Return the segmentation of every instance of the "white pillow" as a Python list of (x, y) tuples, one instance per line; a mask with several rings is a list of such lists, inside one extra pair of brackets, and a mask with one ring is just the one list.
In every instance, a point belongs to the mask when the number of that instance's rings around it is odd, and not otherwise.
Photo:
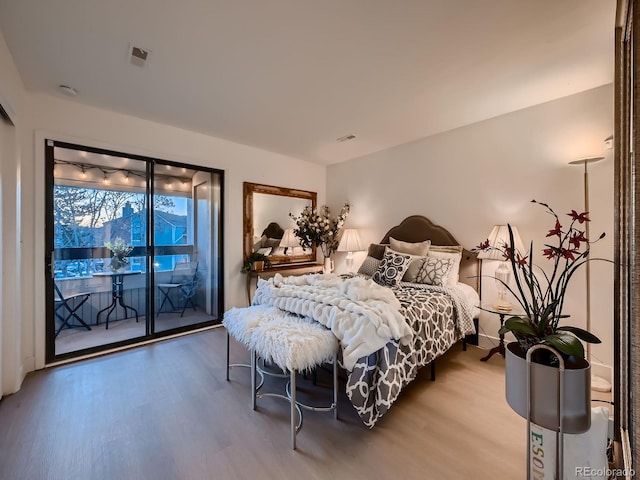
[(449, 287), (455, 287), (459, 280), (459, 269), (462, 256), (462, 253), (454, 252), (446, 252), (430, 249), (428, 253), (427, 252), (427, 257), (439, 259), (449, 259), (453, 260), (453, 265), (449, 270), (447, 274), (444, 286)]
[(432, 241), (428, 240), (414, 243), (397, 240), (392, 237), (389, 237), (390, 243), (390, 248), (395, 251), (401, 253), (405, 253), (420, 256), (426, 256)]
[(441, 252), (456, 253), (462, 253), (463, 249), (464, 248), (460, 245), (445, 245), (443, 246), (439, 245), (431, 245), (429, 250)]
[(445, 283), (454, 263), (454, 259), (436, 258), (427, 256), (426, 260), (423, 262), (414, 282), (419, 283), (437, 286), (447, 286)]

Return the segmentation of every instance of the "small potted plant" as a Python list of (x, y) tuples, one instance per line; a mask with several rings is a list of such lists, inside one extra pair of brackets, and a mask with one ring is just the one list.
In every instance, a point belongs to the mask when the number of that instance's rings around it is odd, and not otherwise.
[(243, 265), (241, 272), (243, 273), (247, 273), (252, 270), (255, 271), (262, 271), (266, 267), (270, 267), (271, 263), (268, 257), (261, 253), (257, 252), (253, 252), (247, 259)]
[[(567, 214), (570, 219), (567, 227), (563, 227), (559, 217), (549, 205), (531, 200), (545, 208), (555, 221), (554, 226), (546, 235), (550, 240), (542, 251), (543, 255), (552, 262), (550, 268), (544, 269), (534, 264), (532, 243), (527, 254), (523, 256), (515, 250), (513, 232), (509, 224), (509, 244), (498, 248), (513, 270), (516, 288), (502, 282), (520, 305), (525, 315), (508, 317), (499, 334), (513, 333), (517, 341), (507, 345), (506, 360), (506, 387), (507, 401), (515, 411), (526, 418), (526, 353), (532, 346), (541, 344), (554, 349), (557, 355), (547, 350), (539, 350), (532, 352), (531, 418), (534, 423), (552, 429), (557, 427), (557, 393), (556, 389), (559, 355), (564, 363), (565, 392), (571, 392), (565, 399), (563, 410), (570, 418), (562, 417), (566, 433), (581, 433), (590, 427), (590, 365), (584, 358), (585, 352), (582, 342), (601, 343), (596, 336), (581, 328), (564, 324), (569, 316), (562, 313), (567, 288), (576, 271), (594, 258), (589, 257), (592, 243), (579, 226), (589, 221), (588, 212), (579, 213), (574, 210)], [(476, 247), (475, 251), (485, 251), (490, 248), (488, 240)], [(595, 242), (604, 237), (603, 232)], [(540, 385), (535, 384), (539, 378)]]

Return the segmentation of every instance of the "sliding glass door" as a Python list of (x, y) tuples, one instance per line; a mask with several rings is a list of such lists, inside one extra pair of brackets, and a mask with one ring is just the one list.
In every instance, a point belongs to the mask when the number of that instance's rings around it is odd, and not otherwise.
[(156, 163), (154, 171), (153, 221), (154, 237), (154, 269), (157, 292), (155, 303), (155, 331), (163, 331), (185, 326), (196, 325), (208, 320), (216, 313), (219, 302), (217, 279), (220, 274), (219, 259), (219, 214), (221, 177), (219, 173)]
[(150, 158), (56, 142), (48, 140), (46, 144), (47, 182), (47, 362), (59, 360), (214, 324), (220, 320), (222, 311), (221, 226), (223, 172)]

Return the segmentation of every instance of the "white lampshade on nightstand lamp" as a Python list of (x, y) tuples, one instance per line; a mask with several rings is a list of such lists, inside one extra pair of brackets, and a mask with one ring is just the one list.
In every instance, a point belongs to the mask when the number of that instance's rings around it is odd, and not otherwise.
[(285, 248), (285, 255), (287, 254), (291, 255), (293, 252), (293, 248), (301, 246), (298, 237), (294, 233), (293, 229), (286, 229), (280, 242), (279, 246)]
[[(511, 311), (513, 307), (507, 299), (508, 290), (506, 285), (509, 285), (511, 277), (511, 269), (502, 252), (505, 246), (510, 244), (508, 225), (495, 225), (488, 238), (490, 248), (480, 252), (477, 258), (485, 260), (499, 260), (500, 264), (495, 271), (494, 275), (498, 294), (498, 301), (492, 306), (497, 310), (506, 312)], [(516, 227), (512, 226), (515, 248), (522, 256), (526, 251), (523, 246), (521, 239)]]
[(361, 243), (359, 235), (357, 229), (344, 229), (337, 251), (344, 251), (348, 252), (346, 259), (346, 263), (349, 273), (353, 273), (353, 251), (360, 251), (364, 250)]

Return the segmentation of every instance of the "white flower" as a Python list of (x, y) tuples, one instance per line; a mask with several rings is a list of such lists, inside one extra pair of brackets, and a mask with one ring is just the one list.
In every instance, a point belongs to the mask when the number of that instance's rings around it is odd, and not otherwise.
[(323, 253), (327, 256), (337, 249), (338, 243), (338, 234), (342, 227), (349, 212), (349, 205), (345, 204), (338, 216), (332, 217), (328, 207), (323, 206), (316, 210), (311, 209), (309, 206), (305, 207), (299, 216), (289, 215), (295, 222), (297, 226), (295, 233), (303, 247), (308, 248), (315, 246), (322, 247)]

